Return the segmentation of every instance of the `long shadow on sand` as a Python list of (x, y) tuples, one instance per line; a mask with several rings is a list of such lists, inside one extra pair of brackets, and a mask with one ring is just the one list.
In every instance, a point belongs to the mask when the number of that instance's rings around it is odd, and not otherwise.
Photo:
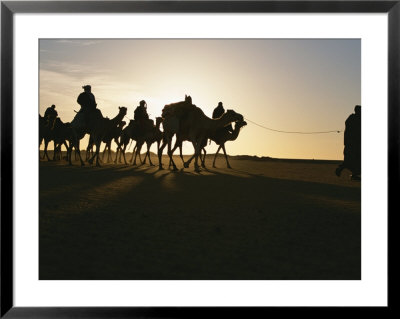
[(117, 280), (186, 279), (243, 279), (269, 280), (300, 279), (361, 279), (361, 212), (360, 189), (336, 185), (279, 179), (249, 174), (223, 173), (217, 170), (210, 170), (199, 174), (183, 171), (158, 171), (154, 168), (144, 167), (137, 169), (121, 166), (108, 166), (98, 169), (50, 165), (40, 167), (39, 188), (39, 279), (110, 279)]

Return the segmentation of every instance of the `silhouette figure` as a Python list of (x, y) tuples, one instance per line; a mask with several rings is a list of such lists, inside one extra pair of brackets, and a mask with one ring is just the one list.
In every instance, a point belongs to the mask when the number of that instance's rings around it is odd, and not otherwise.
[(95, 110), (97, 105), (95, 98), (95, 97), (91, 91), (91, 87), (90, 85), (86, 85), (81, 87), (85, 90), (78, 96), (77, 101), (77, 102), (81, 107), (81, 111), (86, 112), (84, 113), (89, 112)]
[(137, 106), (134, 112), (134, 120), (140, 121), (144, 121), (149, 119), (149, 117), (147, 111), (147, 103), (143, 100), (141, 100), (139, 106)]
[[(77, 113), (71, 123), (72, 130), (73, 134), (72, 141), (72, 145), (77, 153), (81, 163), (81, 167), (85, 165), (81, 157), (80, 150), (80, 140), (87, 134), (91, 134), (94, 129), (96, 129), (97, 125), (102, 121), (103, 117), (100, 110), (96, 108), (97, 104), (94, 96), (91, 92), (91, 85), (86, 85), (82, 87), (85, 90), (78, 96), (77, 101), (81, 108)], [(69, 160), (70, 165), (73, 164)]]
[(361, 105), (356, 105), (354, 109), (355, 113), (350, 115), (345, 122), (344, 143), (344, 161), (337, 167), (336, 171), (336, 175), (340, 176), (343, 169), (347, 169), (351, 171), (352, 175), (351, 176), (352, 180), (361, 180), (361, 114)]
[(50, 108), (49, 106), (46, 110), (44, 114), (44, 117), (47, 119), (51, 118), (53, 119), (57, 118), (58, 114), (58, 113), (55, 109), (56, 106), (53, 103), (53, 106), (52, 104)]
[[(225, 113), (225, 108), (224, 110), (223, 103), (221, 102), (219, 102), (217, 106), (214, 110), (212, 116), (213, 119), (216, 119), (220, 117)], [(226, 130), (230, 132), (233, 132), (233, 129), (231, 124), (229, 124), (226, 126)]]

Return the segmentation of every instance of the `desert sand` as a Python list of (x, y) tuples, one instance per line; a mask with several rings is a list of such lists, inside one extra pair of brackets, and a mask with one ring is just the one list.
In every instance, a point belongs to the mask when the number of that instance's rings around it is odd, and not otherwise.
[(339, 179), (334, 173), (338, 161), (277, 160), (244, 156), (230, 157), (231, 169), (226, 168), (225, 159), (220, 156), (217, 161), (217, 168), (212, 168), (212, 158), (208, 157), (206, 162), (208, 169), (195, 174), (193, 167), (183, 170), (181, 161), (177, 158), (178, 171), (167, 170), (167, 160), (164, 156), (165, 170), (159, 171), (157, 166), (142, 165), (134, 167), (121, 164), (105, 164), (101, 167), (68, 165), (63, 161), (51, 162), (39, 161), (39, 279), (132, 280), (312, 280), (361, 279), (361, 182), (351, 181), (346, 170)]

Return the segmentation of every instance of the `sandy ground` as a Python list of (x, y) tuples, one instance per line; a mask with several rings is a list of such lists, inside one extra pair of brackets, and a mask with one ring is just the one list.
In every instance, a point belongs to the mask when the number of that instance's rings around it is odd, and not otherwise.
[[(101, 167), (80, 167), (76, 161), (72, 167), (62, 162), (40, 161), (39, 180), (39, 279), (111, 279), (115, 280), (190, 279), (292, 280), (301, 279), (361, 279), (361, 183), (349, 180), (349, 172), (344, 171), (340, 179), (333, 174), (337, 163), (310, 161), (281, 161), (231, 158), (232, 169), (227, 169), (224, 158), (219, 157), (216, 168), (211, 168), (211, 158), (206, 159), (209, 169), (196, 174), (191, 168), (174, 172), (144, 165), (137, 167), (123, 165), (105, 164)], [(178, 168), (182, 167), (181, 161), (177, 160)]]

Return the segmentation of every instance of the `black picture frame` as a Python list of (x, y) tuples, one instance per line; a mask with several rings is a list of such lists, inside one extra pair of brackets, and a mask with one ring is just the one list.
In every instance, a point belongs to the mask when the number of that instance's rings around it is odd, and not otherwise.
[[(226, 308), (222, 307), (215, 308), (169, 307), (156, 308), (136, 307), (90, 307), (86, 308), (70, 307), (59, 308), (55, 307), (34, 308), (14, 307), (13, 300), (13, 133), (13, 19), (15, 13), (114, 13), (131, 12), (186, 13), (237, 12), (255, 13), (259, 12), (282, 13), (296, 12), (313, 13), (388, 13), (388, 19), (388, 126), (388, 168), (388, 208), (389, 225), (393, 225), (392, 219), (397, 202), (399, 182), (399, 141), (400, 70), (400, 0), (392, 1), (370, 1), (366, 0), (350, 1), (282, 1), (273, 1), (1, 1), (1, 8), (1, 282), (1, 317), (10, 318), (109, 318), (127, 318), (146, 317), (157, 318), (196, 317), (236, 315), (251, 317), (257, 313), (258, 316), (280, 311), (296, 311), (300, 316), (311, 309), (306, 307), (299, 308), (255, 307)], [(393, 296), (389, 291), (388, 307), (379, 308), (378, 311), (390, 311), (393, 304)], [(337, 307), (329, 310), (333, 315), (341, 309)], [(389, 252), (392, 247), (390, 237), (394, 233), (389, 231)], [(327, 308), (313, 308), (313, 311), (322, 312)], [(371, 311), (365, 308), (356, 308), (360, 311)], [(388, 254), (389, 264), (391, 260)]]

